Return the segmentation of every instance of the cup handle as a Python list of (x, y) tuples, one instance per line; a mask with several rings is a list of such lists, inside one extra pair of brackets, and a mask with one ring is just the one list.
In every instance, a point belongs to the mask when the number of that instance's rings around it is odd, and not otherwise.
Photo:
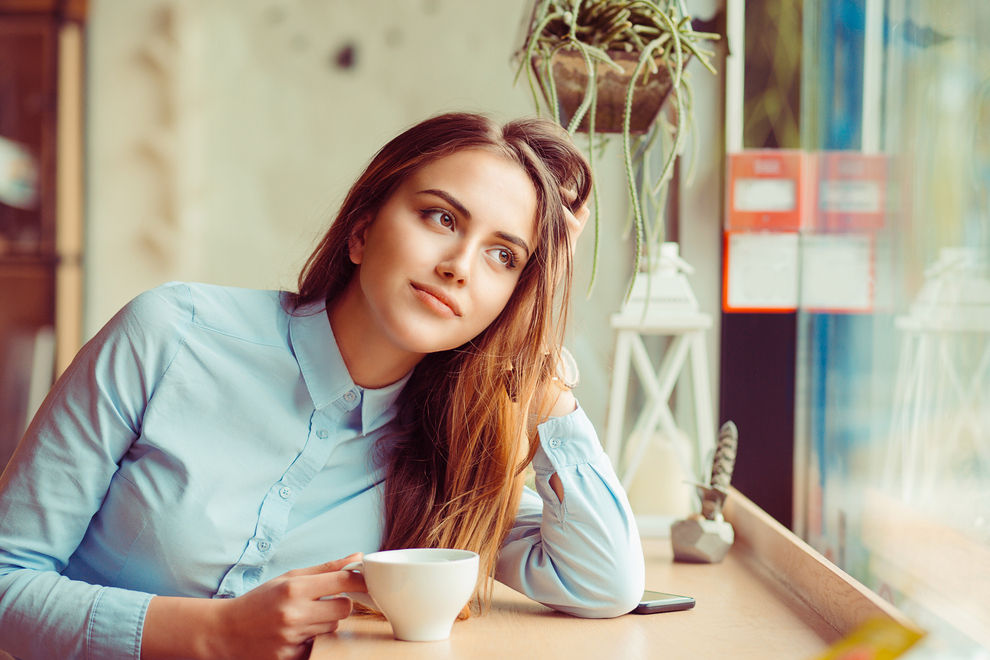
[[(360, 592), (344, 592), (343, 595), (373, 610), (380, 611), (381, 609), (370, 595), (371, 594)], [(355, 561), (346, 565), (340, 570), (361, 573), (363, 572), (363, 561)]]

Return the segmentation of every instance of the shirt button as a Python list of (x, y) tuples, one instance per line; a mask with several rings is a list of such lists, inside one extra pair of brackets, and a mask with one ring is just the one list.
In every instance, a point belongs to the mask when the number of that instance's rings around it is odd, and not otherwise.
[(344, 400), (349, 403), (354, 402), (357, 398), (355, 393), (352, 391), (347, 391), (343, 396)]
[(327, 438), (329, 434), (326, 430), (321, 429), (317, 431), (317, 436), (321, 439), (325, 439)]
[(283, 499), (288, 499), (291, 494), (291, 489), (287, 486), (282, 486), (278, 492), (279, 496)]
[(262, 552), (266, 552), (270, 549), (271, 545), (268, 541), (262, 539), (257, 541), (257, 545), (258, 549)]
[(558, 438), (554, 438), (550, 440), (549, 444), (551, 448), (556, 448), (560, 446), (561, 442)]

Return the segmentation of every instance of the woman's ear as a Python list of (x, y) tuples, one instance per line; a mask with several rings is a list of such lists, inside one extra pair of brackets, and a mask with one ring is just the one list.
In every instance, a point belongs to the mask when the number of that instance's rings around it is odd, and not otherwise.
[(370, 224), (370, 216), (364, 216), (354, 226), (348, 239), (349, 258), (353, 264), (358, 265), (362, 263), (364, 251), (366, 230)]

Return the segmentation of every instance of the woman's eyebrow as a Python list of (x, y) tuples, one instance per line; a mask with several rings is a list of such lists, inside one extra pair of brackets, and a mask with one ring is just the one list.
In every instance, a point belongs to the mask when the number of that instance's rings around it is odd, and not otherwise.
[(430, 194), (442, 198), (453, 207), (460, 214), (470, 220), (471, 215), (465, 206), (456, 198), (454, 196), (443, 190), (437, 189), (428, 189), (419, 191), (420, 194)]
[[(471, 215), (467, 208), (455, 197), (446, 191), (439, 189), (426, 189), (418, 191), (418, 194), (428, 194), (433, 195), (445, 200), (449, 204), (460, 214), (466, 219), (470, 219)], [(530, 248), (524, 239), (516, 235), (500, 231), (496, 231), (495, 235), (503, 240), (514, 244), (523, 249), (526, 254), (527, 259), (531, 253)]]
[(528, 258), (530, 254), (530, 248), (524, 239), (513, 234), (500, 231), (496, 231), (495, 235), (503, 240), (514, 244), (523, 249), (526, 254), (526, 258)]

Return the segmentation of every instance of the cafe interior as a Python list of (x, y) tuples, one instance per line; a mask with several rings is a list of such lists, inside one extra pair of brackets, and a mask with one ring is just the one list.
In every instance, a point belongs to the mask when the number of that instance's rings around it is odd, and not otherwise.
[[(990, 5), (983, 0), (676, 0), (668, 5), (701, 44), (674, 69), (658, 67), (677, 88), (660, 101), (643, 132), (623, 134), (624, 86), (615, 127), (607, 127), (600, 88), (597, 131), (571, 124), (576, 144), (592, 156), (596, 194), (590, 225), (577, 245), (566, 346), (581, 377), (574, 388), (629, 496), (645, 548), (647, 589), (693, 596), (697, 605), (688, 611), (597, 621), (573, 620), (499, 589), (491, 613), (459, 623), (441, 647), (393, 641), (376, 619), (351, 622), (313, 644), (312, 657), (501, 657), (536, 651), (550, 657), (990, 659), (990, 40)], [(585, 108), (552, 107), (531, 35), (540, 10), (585, 2), (530, 0), (0, 0), (0, 467), (5, 465), (50, 388), (80, 349), (125, 302), (169, 280), (292, 291), (301, 266), (371, 153), (403, 128), (436, 113), (469, 109), (503, 120), (539, 112), (566, 125)]]

